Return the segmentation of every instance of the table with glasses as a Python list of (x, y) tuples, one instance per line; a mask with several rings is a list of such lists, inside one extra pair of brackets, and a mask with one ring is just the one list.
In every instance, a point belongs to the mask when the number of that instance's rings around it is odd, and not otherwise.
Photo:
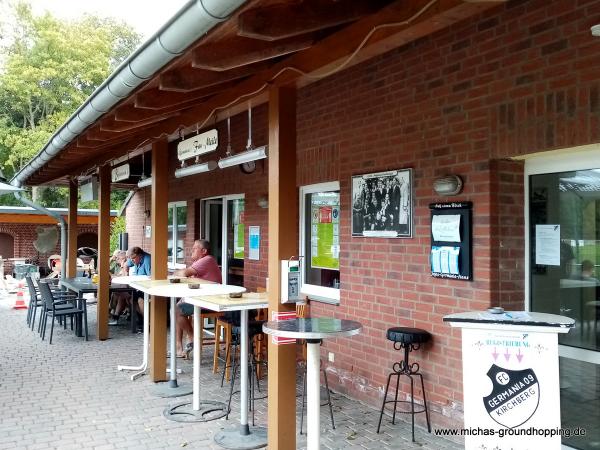
[[(91, 293), (96, 294), (98, 290), (98, 285), (92, 282), (91, 278), (83, 277), (75, 277), (69, 278), (60, 279), (60, 286), (77, 294), (78, 298), (78, 306), (86, 311), (87, 311), (87, 303), (83, 295)], [(126, 284), (111, 283), (110, 288), (110, 292), (127, 292), (131, 291), (131, 287)], [(80, 337), (83, 336), (82, 331), (82, 320), (80, 316), (76, 320), (76, 336)]]
[[(198, 292), (198, 289), (193, 289), (188, 287), (189, 283), (199, 285), (201, 289), (207, 289), (212, 286), (221, 286), (209, 281), (195, 278), (175, 278), (180, 281), (174, 284), (173, 279), (156, 280), (134, 281), (130, 283), (131, 287), (157, 298), (170, 298), (170, 339), (169, 344), (171, 357), (170, 360), (170, 374), (168, 383), (159, 383), (151, 389), (152, 394), (162, 397), (176, 397), (190, 394), (192, 391), (192, 387), (186, 384), (178, 383), (177, 378), (176, 343), (176, 299), (193, 295)], [(244, 287), (230, 286), (228, 292), (241, 292), (246, 291)]]
[(263, 325), (263, 332), (275, 336), (305, 340), (307, 344), (307, 376), (306, 380), (307, 390), (307, 450), (318, 450), (320, 446), (320, 346), (322, 339), (346, 337), (360, 333), (362, 327), (360, 322), (330, 318), (307, 318), (301, 319), (268, 322)]
[[(265, 427), (250, 427), (248, 423), (248, 357), (249, 342), (248, 333), (248, 310), (268, 308), (268, 299), (266, 293), (245, 293), (239, 298), (232, 298), (226, 292), (220, 293), (213, 289), (202, 289), (196, 295), (183, 298), (185, 302), (194, 306), (194, 326), (193, 397), (191, 407), (189, 402), (179, 404), (172, 407), (171, 414), (179, 416), (181, 421), (207, 421), (206, 417), (217, 402), (201, 401), (200, 396), (200, 349), (198, 344), (202, 330), (200, 320), (201, 308), (209, 309), (217, 312), (240, 311), (240, 356), (240, 372), (240, 429), (223, 430), (215, 435), (215, 442), (225, 448), (232, 449), (252, 449), (264, 447), (267, 443), (267, 436)], [(217, 417), (210, 416), (210, 420)], [(226, 412), (219, 417), (225, 416)]]

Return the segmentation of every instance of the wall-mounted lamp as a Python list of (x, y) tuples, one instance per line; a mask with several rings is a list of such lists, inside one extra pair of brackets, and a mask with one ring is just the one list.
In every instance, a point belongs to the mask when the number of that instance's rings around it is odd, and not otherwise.
[(208, 162), (180, 168), (175, 170), (175, 178), (181, 178), (183, 177), (206, 172), (211, 171), (217, 168), (217, 163), (214, 161), (208, 161)]
[(599, 37), (600, 35), (600, 24), (595, 24), (597, 25), (593, 25), (590, 29), (592, 36)]
[(138, 185), (139, 188), (144, 188), (152, 185), (152, 177), (143, 177), (139, 180)]
[(264, 209), (268, 208), (268, 203), (269, 205), (268, 199), (269, 198), (265, 196), (261, 196), (260, 198), (259, 196), (257, 203), (260, 208)]
[(458, 194), (462, 190), (463, 184), (462, 179), (457, 175), (449, 175), (436, 179), (433, 184), (433, 188), (436, 194), (443, 196), (449, 196)]

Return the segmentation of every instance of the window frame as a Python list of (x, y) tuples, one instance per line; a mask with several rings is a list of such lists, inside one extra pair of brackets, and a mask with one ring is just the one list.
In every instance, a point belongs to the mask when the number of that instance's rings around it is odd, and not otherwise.
[[(340, 289), (326, 287), (305, 283), (305, 276), (306, 264), (304, 252), (306, 240), (305, 231), (306, 211), (305, 204), (306, 202), (305, 195), (321, 192), (330, 192), (337, 191), (340, 195), (340, 209), (342, 209), (341, 200), (340, 184), (339, 181), (332, 181), (302, 186), (299, 191), (299, 247), (301, 278), (302, 279), (300, 293), (311, 298), (309, 299), (337, 305), (340, 303)], [(341, 276), (341, 267), (340, 269), (340, 278)]]

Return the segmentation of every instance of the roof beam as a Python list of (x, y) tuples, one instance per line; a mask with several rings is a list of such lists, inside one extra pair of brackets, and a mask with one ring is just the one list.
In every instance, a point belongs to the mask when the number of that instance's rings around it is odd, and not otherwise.
[(310, 36), (293, 37), (274, 42), (252, 39), (240, 36), (236, 36), (230, 39), (200, 46), (194, 50), (192, 67), (214, 71), (225, 71), (254, 63), (297, 52), (308, 48), (315, 43), (315, 38)]
[(224, 82), (239, 79), (253, 74), (268, 67), (266, 63), (262, 62), (236, 68), (231, 70), (219, 72), (192, 68), (193, 67), (182, 67), (167, 72), (160, 76), (159, 89), (165, 91), (186, 92), (217, 85)]
[(272, 41), (297, 36), (351, 22), (373, 13), (389, 3), (389, 0), (371, 0), (367, 1), (347, 0), (306, 0), (301, 2), (292, 4), (279, 4), (251, 9), (241, 13), (238, 19), (238, 35), (268, 41)]
[(118, 121), (113, 117), (104, 119), (100, 124), (100, 130), (103, 131), (115, 133), (122, 133), (128, 131), (143, 129), (148, 126), (164, 120), (178, 115), (177, 111), (172, 113), (156, 115), (147, 119), (134, 122), (128, 122)]

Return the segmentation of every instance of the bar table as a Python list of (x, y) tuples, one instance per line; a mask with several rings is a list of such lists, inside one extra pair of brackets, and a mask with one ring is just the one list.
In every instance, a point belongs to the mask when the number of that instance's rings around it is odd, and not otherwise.
[[(192, 387), (187, 384), (180, 384), (177, 380), (176, 341), (176, 333), (175, 329), (176, 317), (176, 299), (182, 297), (193, 295), (197, 290), (188, 288), (188, 284), (213, 285), (214, 283), (204, 280), (193, 278), (178, 278), (179, 282), (175, 283), (172, 279), (160, 280), (155, 280), (135, 281), (130, 284), (131, 287), (141, 291), (148, 295), (152, 295), (158, 298), (170, 298), (170, 320), (171, 324), (170, 329), (170, 374), (168, 383), (159, 383), (151, 389), (151, 394), (161, 397), (176, 397), (186, 395), (192, 393)], [(237, 288), (244, 290), (244, 288)]]
[[(121, 371), (125, 370), (130, 371), (137, 371), (129, 377), (133, 381), (145, 374), (148, 366), (149, 333), (149, 314), (143, 314), (143, 344), (142, 363), (137, 366), (132, 366), (118, 365), (116, 370)], [(149, 280), (149, 276), (145, 275), (132, 275), (130, 276), (119, 276), (111, 278), (111, 283), (122, 284), (130, 286), (133, 283), (141, 281)], [(131, 314), (132, 328), (134, 325), (135, 316), (134, 312), (135, 308), (134, 302), (137, 300), (132, 297)], [(149, 295), (144, 292), (144, 311), (149, 311)]]
[[(207, 286), (207, 290), (203, 288), (196, 296), (184, 298), (185, 302), (194, 305), (194, 359), (193, 382), (194, 387), (192, 409), (189, 409), (189, 402), (176, 405), (172, 408), (172, 414), (183, 414), (188, 416), (187, 421), (204, 421), (203, 403), (211, 406), (214, 402), (200, 400), (200, 352), (198, 344), (201, 330), (200, 323), (200, 309), (204, 308), (219, 312), (234, 311), (240, 311), (240, 429), (233, 429), (223, 430), (216, 434), (214, 439), (217, 444), (228, 449), (255, 449), (265, 447), (267, 443), (267, 436), (266, 429), (262, 427), (250, 427), (248, 423), (248, 348), (249, 344), (248, 333), (248, 310), (268, 308), (268, 299), (266, 293), (245, 293), (239, 298), (233, 298), (228, 295), (211, 295), (213, 286)], [(227, 414), (227, 410), (221, 417)]]
[(335, 338), (351, 336), (360, 333), (362, 326), (360, 322), (330, 318), (308, 318), (268, 322), (263, 325), (263, 332), (275, 336), (306, 340), (307, 346), (307, 450), (320, 450), (320, 344), (323, 339)]

